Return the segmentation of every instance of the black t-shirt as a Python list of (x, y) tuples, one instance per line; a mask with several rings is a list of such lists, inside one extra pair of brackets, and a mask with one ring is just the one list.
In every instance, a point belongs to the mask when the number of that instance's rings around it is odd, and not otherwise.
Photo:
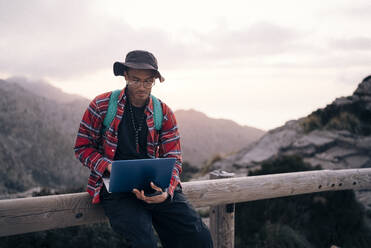
[[(140, 108), (135, 107), (131, 105), (131, 112), (130, 109), (130, 103), (131, 102), (127, 101), (122, 119), (119, 125), (118, 132), (118, 144), (114, 159), (115, 160), (143, 159), (150, 158), (147, 154), (147, 141), (148, 129), (146, 121), (146, 116), (144, 112), (146, 105)], [(134, 124), (137, 130), (141, 124), (141, 130), (138, 134), (139, 152), (137, 152), (136, 139), (136, 133), (134, 128)], [(132, 118), (134, 116), (134, 123)]]

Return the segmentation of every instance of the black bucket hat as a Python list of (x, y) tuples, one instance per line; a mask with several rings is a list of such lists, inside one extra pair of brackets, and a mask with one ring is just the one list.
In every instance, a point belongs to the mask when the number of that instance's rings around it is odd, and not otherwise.
[(153, 54), (147, 51), (141, 50), (135, 50), (130, 52), (126, 55), (125, 62), (115, 62), (113, 66), (114, 75), (117, 76), (124, 76), (124, 72), (127, 68), (140, 69), (150, 69), (155, 71), (156, 73), (156, 78), (159, 78), (160, 82), (163, 82), (165, 79), (160, 73), (158, 70), (158, 65), (157, 60)]

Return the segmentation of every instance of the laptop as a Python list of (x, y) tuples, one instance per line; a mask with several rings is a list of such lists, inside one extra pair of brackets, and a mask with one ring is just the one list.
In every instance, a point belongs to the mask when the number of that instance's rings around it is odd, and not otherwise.
[(103, 178), (104, 183), (109, 193), (126, 192), (131, 192), (134, 188), (148, 192), (154, 192), (150, 186), (150, 182), (152, 182), (157, 186), (164, 189), (169, 187), (173, 169), (175, 165), (176, 158), (158, 158), (154, 159), (148, 159), (126, 160), (113, 160), (110, 178)]

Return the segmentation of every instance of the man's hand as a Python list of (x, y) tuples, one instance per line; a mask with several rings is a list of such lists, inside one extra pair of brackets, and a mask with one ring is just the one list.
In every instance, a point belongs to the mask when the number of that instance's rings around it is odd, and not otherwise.
[(107, 169), (108, 172), (111, 173), (112, 165), (113, 164), (109, 164), (106, 169)]
[(145, 195), (143, 190), (139, 191), (138, 189), (133, 189), (133, 191), (132, 191), (136, 196), (139, 199), (144, 201), (149, 204), (158, 203), (164, 202), (167, 198), (168, 197), (168, 193), (167, 192), (163, 192), (161, 188), (158, 187), (152, 182), (151, 181), (150, 186), (155, 190), (161, 192), (161, 194), (150, 197)]

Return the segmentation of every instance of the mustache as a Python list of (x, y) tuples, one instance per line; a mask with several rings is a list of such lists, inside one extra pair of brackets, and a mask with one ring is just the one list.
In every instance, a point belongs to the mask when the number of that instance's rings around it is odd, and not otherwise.
[(138, 90), (134, 92), (136, 93), (140, 93), (141, 94), (146, 93), (146, 94), (150, 92), (143, 90)]

